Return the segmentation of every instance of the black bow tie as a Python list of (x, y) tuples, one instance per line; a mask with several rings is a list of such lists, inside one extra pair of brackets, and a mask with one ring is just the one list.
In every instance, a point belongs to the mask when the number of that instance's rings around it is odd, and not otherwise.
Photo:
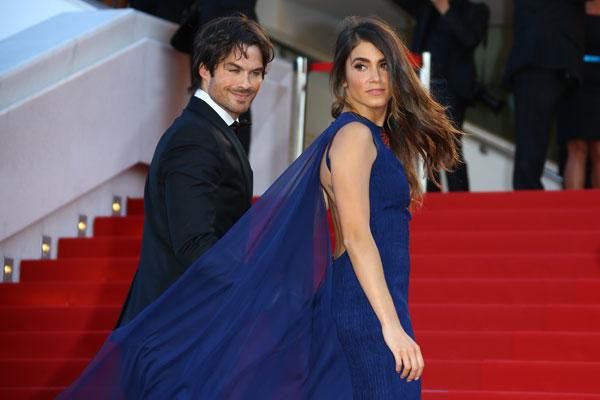
[(244, 128), (251, 126), (251, 124), (247, 121), (241, 120), (243, 121), (235, 121), (229, 126), (237, 133), (235, 134), (239, 134), (241, 129)]

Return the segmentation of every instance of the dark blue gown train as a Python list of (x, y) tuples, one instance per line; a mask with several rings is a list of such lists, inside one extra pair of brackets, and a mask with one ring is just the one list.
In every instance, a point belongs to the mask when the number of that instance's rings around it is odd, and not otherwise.
[(321, 399), (419, 399), (420, 382), (405, 383), (394, 371), (393, 357), (383, 342), (381, 330), (352, 270), (348, 257), (344, 255), (332, 263), (326, 213), (319, 177), (320, 164), (324, 153), (336, 132), (349, 121), (361, 121), (372, 129), (378, 152), (371, 178), (371, 227), (381, 254), (387, 280), (403, 325), (412, 335), (406, 302), (408, 282), (408, 188), (401, 164), (381, 142), (376, 125), (353, 114), (343, 113), (276, 181), (261, 198), (220, 241), (198, 259), (164, 294), (129, 323), (114, 331), (79, 378), (57, 398), (62, 399)]

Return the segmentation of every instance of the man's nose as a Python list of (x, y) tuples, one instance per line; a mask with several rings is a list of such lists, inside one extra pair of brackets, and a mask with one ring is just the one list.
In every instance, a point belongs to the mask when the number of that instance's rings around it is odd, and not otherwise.
[(243, 73), (241, 78), (240, 85), (241, 86), (245, 88), (248, 88), (252, 86), (252, 73), (250, 72), (245, 72), (247, 73)]

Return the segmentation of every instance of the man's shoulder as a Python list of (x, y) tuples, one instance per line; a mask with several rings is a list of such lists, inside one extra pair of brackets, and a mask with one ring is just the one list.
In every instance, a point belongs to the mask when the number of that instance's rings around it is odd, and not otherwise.
[(184, 110), (180, 116), (176, 118), (170, 126), (161, 137), (157, 146), (156, 153), (163, 154), (173, 151), (196, 151), (200, 148), (205, 148), (213, 151), (218, 151), (219, 147), (217, 139), (219, 133), (217, 127), (204, 117), (192, 114), (189, 110)]
[(211, 141), (215, 139), (215, 135), (220, 129), (206, 115), (190, 110), (187, 107), (176, 120), (171, 125), (167, 130), (164, 135), (170, 142), (173, 141), (175, 142), (182, 141), (203, 142), (207, 140)]

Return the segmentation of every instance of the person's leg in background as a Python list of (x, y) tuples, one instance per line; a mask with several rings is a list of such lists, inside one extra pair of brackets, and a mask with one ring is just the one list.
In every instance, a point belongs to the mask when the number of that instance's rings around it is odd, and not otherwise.
[[(469, 183), (467, 165), (464, 159), (462, 140), (458, 142), (457, 150), (459, 155), (460, 163), (451, 171), (445, 173), (446, 175), (449, 191), (469, 191)], [(459, 99), (454, 95), (446, 91), (443, 95), (439, 96), (440, 101), (446, 108), (447, 115), (457, 128), (461, 130), (464, 122), (467, 105), (465, 102)], [(439, 192), (440, 190), (434, 183), (429, 180), (427, 181), (427, 192)], [(436, 173), (436, 179), (440, 182), (440, 175)]]
[[(462, 139), (461, 139), (458, 144), (457, 150), (459, 154), (460, 163), (455, 168), (455, 169), (446, 173), (449, 192), (458, 191), (469, 191), (469, 184), (467, 164), (464, 158), (463, 146)], [(451, 101), (452, 100), (448, 106), (447, 113), (457, 128), (461, 130), (464, 122), (467, 105), (466, 103), (455, 96), (451, 96)]]
[(584, 189), (586, 170), (586, 165), (588, 153), (588, 141), (581, 139), (575, 139), (567, 141), (567, 154), (568, 152), (564, 173), (564, 189)]
[(549, 145), (551, 125), (554, 119), (559, 100), (567, 88), (567, 80), (562, 70), (556, 70), (536, 68), (529, 68), (515, 74), (513, 91), (515, 104), (515, 148), (516, 146), (513, 177), (513, 186), (515, 190), (543, 189), (541, 179)]
[(591, 188), (600, 189), (600, 140), (595, 140), (590, 142), (590, 151), (591, 165), (592, 163), (591, 170)]

